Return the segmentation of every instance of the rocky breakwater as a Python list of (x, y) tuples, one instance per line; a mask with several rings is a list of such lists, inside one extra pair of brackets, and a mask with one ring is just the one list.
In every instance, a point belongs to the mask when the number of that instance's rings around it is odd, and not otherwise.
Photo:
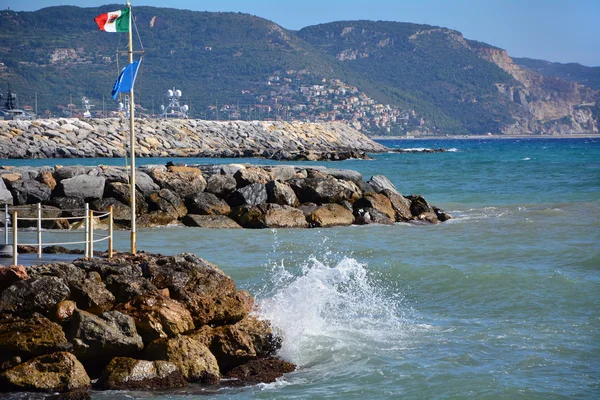
[[(136, 221), (139, 228), (179, 224), (190, 226), (215, 228), (300, 228), (373, 224), (392, 224), (396, 222), (437, 223), (451, 218), (447, 213), (431, 205), (420, 195), (403, 196), (385, 176), (377, 175), (365, 181), (359, 172), (320, 167), (284, 166), (259, 166), (232, 164), (226, 165), (181, 166), (177, 165), (143, 166), (136, 173)], [(43, 217), (73, 217), (89, 203), (93, 210), (106, 211), (112, 206), (114, 218), (117, 225), (124, 228), (129, 226), (131, 218), (130, 189), (127, 172), (124, 168), (108, 167), (57, 166), (36, 168), (0, 168), (0, 202), (22, 206), (43, 203)], [(69, 228), (73, 220), (45, 221), (47, 228)], [(33, 206), (30, 214), (22, 209), (19, 214), (24, 217), (35, 216)]]
[[(151, 119), (137, 119), (136, 124), (136, 156), (141, 157), (262, 157), (272, 159), (299, 160), (337, 160), (349, 158), (365, 158), (367, 152), (381, 152), (387, 149), (344, 123), (322, 123), (246, 121), (163, 120)], [(44, 119), (29, 121), (0, 121), (0, 158), (73, 158), (96, 157), (126, 157), (129, 140), (129, 121), (118, 119), (72, 119)]]
[(213, 385), (227, 377), (227, 384), (255, 384), (259, 382), (270, 382), (295, 369), (294, 365), (273, 356), (282, 341), (272, 330), (268, 321), (260, 320), (253, 313), (255, 300), (248, 292), (237, 289), (234, 281), (215, 266), (191, 254), (172, 256), (141, 253), (136, 255), (118, 254), (112, 258), (81, 259), (68, 263), (52, 263), (25, 268), (21, 266), (0, 267), (0, 392), (26, 392), (71, 393), (60, 398), (89, 398), (88, 389), (109, 390), (152, 390), (184, 387), (189, 383)]

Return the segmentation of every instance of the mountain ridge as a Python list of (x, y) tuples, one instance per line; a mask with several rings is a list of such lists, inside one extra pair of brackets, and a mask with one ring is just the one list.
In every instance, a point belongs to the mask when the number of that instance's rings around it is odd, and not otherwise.
[[(145, 60), (136, 84), (136, 101), (144, 107), (141, 113), (156, 114), (165, 91), (175, 86), (184, 90), (184, 100), (191, 104), (192, 117), (210, 119), (343, 120), (370, 135), (456, 134), (471, 133), (565, 133), (598, 132), (598, 91), (574, 83), (547, 77), (514, 63), (503, 50), (491, 45), (464, 38), (460, 32), (441, 27), (388, 21), (341, 21), (307, 27), (295, 31), (287, 30), (273, 22), (250, 14), (204, 12), (151, 7), (135, 7), (134, 15), (146, 48)], [(33, 103), (32, 90), (36, 93), (40, 108), (55, 114), (71, 112), (77, 108), (71, 96), (87, 96), (99, 107), (103, 94), (107, 97), (117, 72), (114, 48), (125, 49), (124, 35), (101, 33), (94, 27), (93, 16), (122, 6), (107, 5), (96, 8), (65, 6), (50, 7), (30, 13), (0, 11), (0, 87), (3, 92), (10, 82), (13, 91), (20, 94), (23, 102)], [(63, 20), (69, 29), (57, 29), (55, 19)], [(116, 107), (104, 99), (104, 111)]]

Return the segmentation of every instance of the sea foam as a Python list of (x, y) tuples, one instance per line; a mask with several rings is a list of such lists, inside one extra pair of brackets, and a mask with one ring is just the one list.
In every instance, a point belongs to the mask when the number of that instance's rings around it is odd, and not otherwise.
[(352, 258), (345, 257), (330, 266), (313, 257), (305, 263), (298, 274), (292, 274), (280, 264), (273, 268), (271, 293), (258, 301), (260, 317), (270, 320), (275, 330), (282, 336), (283, 340), (280, 356), (301, 366), (320, 364), (330, 361), (332, 357), (345, 359), (367, 351), (374, 346), (379, 348), (397, 345), (407, 332), (407, 316), (411, 312), (403, 303), (402, 296), (384, 285), (384, 280), (374, 278), (367, 266)]

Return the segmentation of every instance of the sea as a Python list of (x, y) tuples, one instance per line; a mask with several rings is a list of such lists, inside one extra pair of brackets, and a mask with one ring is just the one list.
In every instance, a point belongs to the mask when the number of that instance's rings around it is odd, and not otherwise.
[[(283, 340), (279, 356), (298, 365), (297, 370), (272, 383), (240, 388), (190, 386), (180, 390), (155, 393), (135, 392), (93, 392), (93, 399), (562, 399), (600, 399), (600, 138), (387, 140), (378, 141), (393, 149), (446, 148), (445, 153), (375, 153), (372, 160), (353, 160), (304, 164), (357, 170), (367, 179), (374, 175), (385, 174), (402, 194), (419, 194), (454, 217), (450, 221), (436, 225), (397, 224), (390, 226), (374, 225), (316, 229), (217, 230), (171, 227), (138, 230), (138, 249), (167, 254), (190, 252), (216, 264), (257, 299), (259, 317), (268, 318)], [(76, 160), (2, 160), (2, 165), (124, 164), (123, 159), (80, 159)], [(272, 160), (240, 159), (137, 159), (138, 164), (191, 163), (236, 163), (275, 164)], [(128, 251), (128, 232), (117, 232), (116, 249)]]

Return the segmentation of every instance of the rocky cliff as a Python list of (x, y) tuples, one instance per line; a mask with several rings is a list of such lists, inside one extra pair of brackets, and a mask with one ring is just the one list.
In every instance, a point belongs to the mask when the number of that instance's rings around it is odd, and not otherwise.
[[(365, 157), (364, 152), (379, 152), (387, 150), (384, 146), (379, 145), (356, 130), (343, 123), (306, 123), (268, 122), (180, 120), (137, 119), (136, 124), (136, 155), (143, 157), (262, 157), (274, 159), (336, 159), (352, 157)], [(123, 157), (128, 154), (129, 132), (129, 120), (114, 119), (44, 119), (29, 121), (0, 121), (0, 158), (46, 158)]]
[(577, 83), (568, 81), (555, 77), (545, 77), (534, 71), (526, 69), (514, 63), (505, 50), (487, 47), (476, 49), (480, 57), (494, 63), (512, 76), (516, 80), (511, 83), (496, 84), (498, 89), (514, 106), (513, 116), (515, 123), (505, 126), (502, 131), (506, 134), (540, 133), (553, 134), (590, 133), (598, 133), (598, 118), (594, 114), (596, 103), (600, 97), (600, 92)]

